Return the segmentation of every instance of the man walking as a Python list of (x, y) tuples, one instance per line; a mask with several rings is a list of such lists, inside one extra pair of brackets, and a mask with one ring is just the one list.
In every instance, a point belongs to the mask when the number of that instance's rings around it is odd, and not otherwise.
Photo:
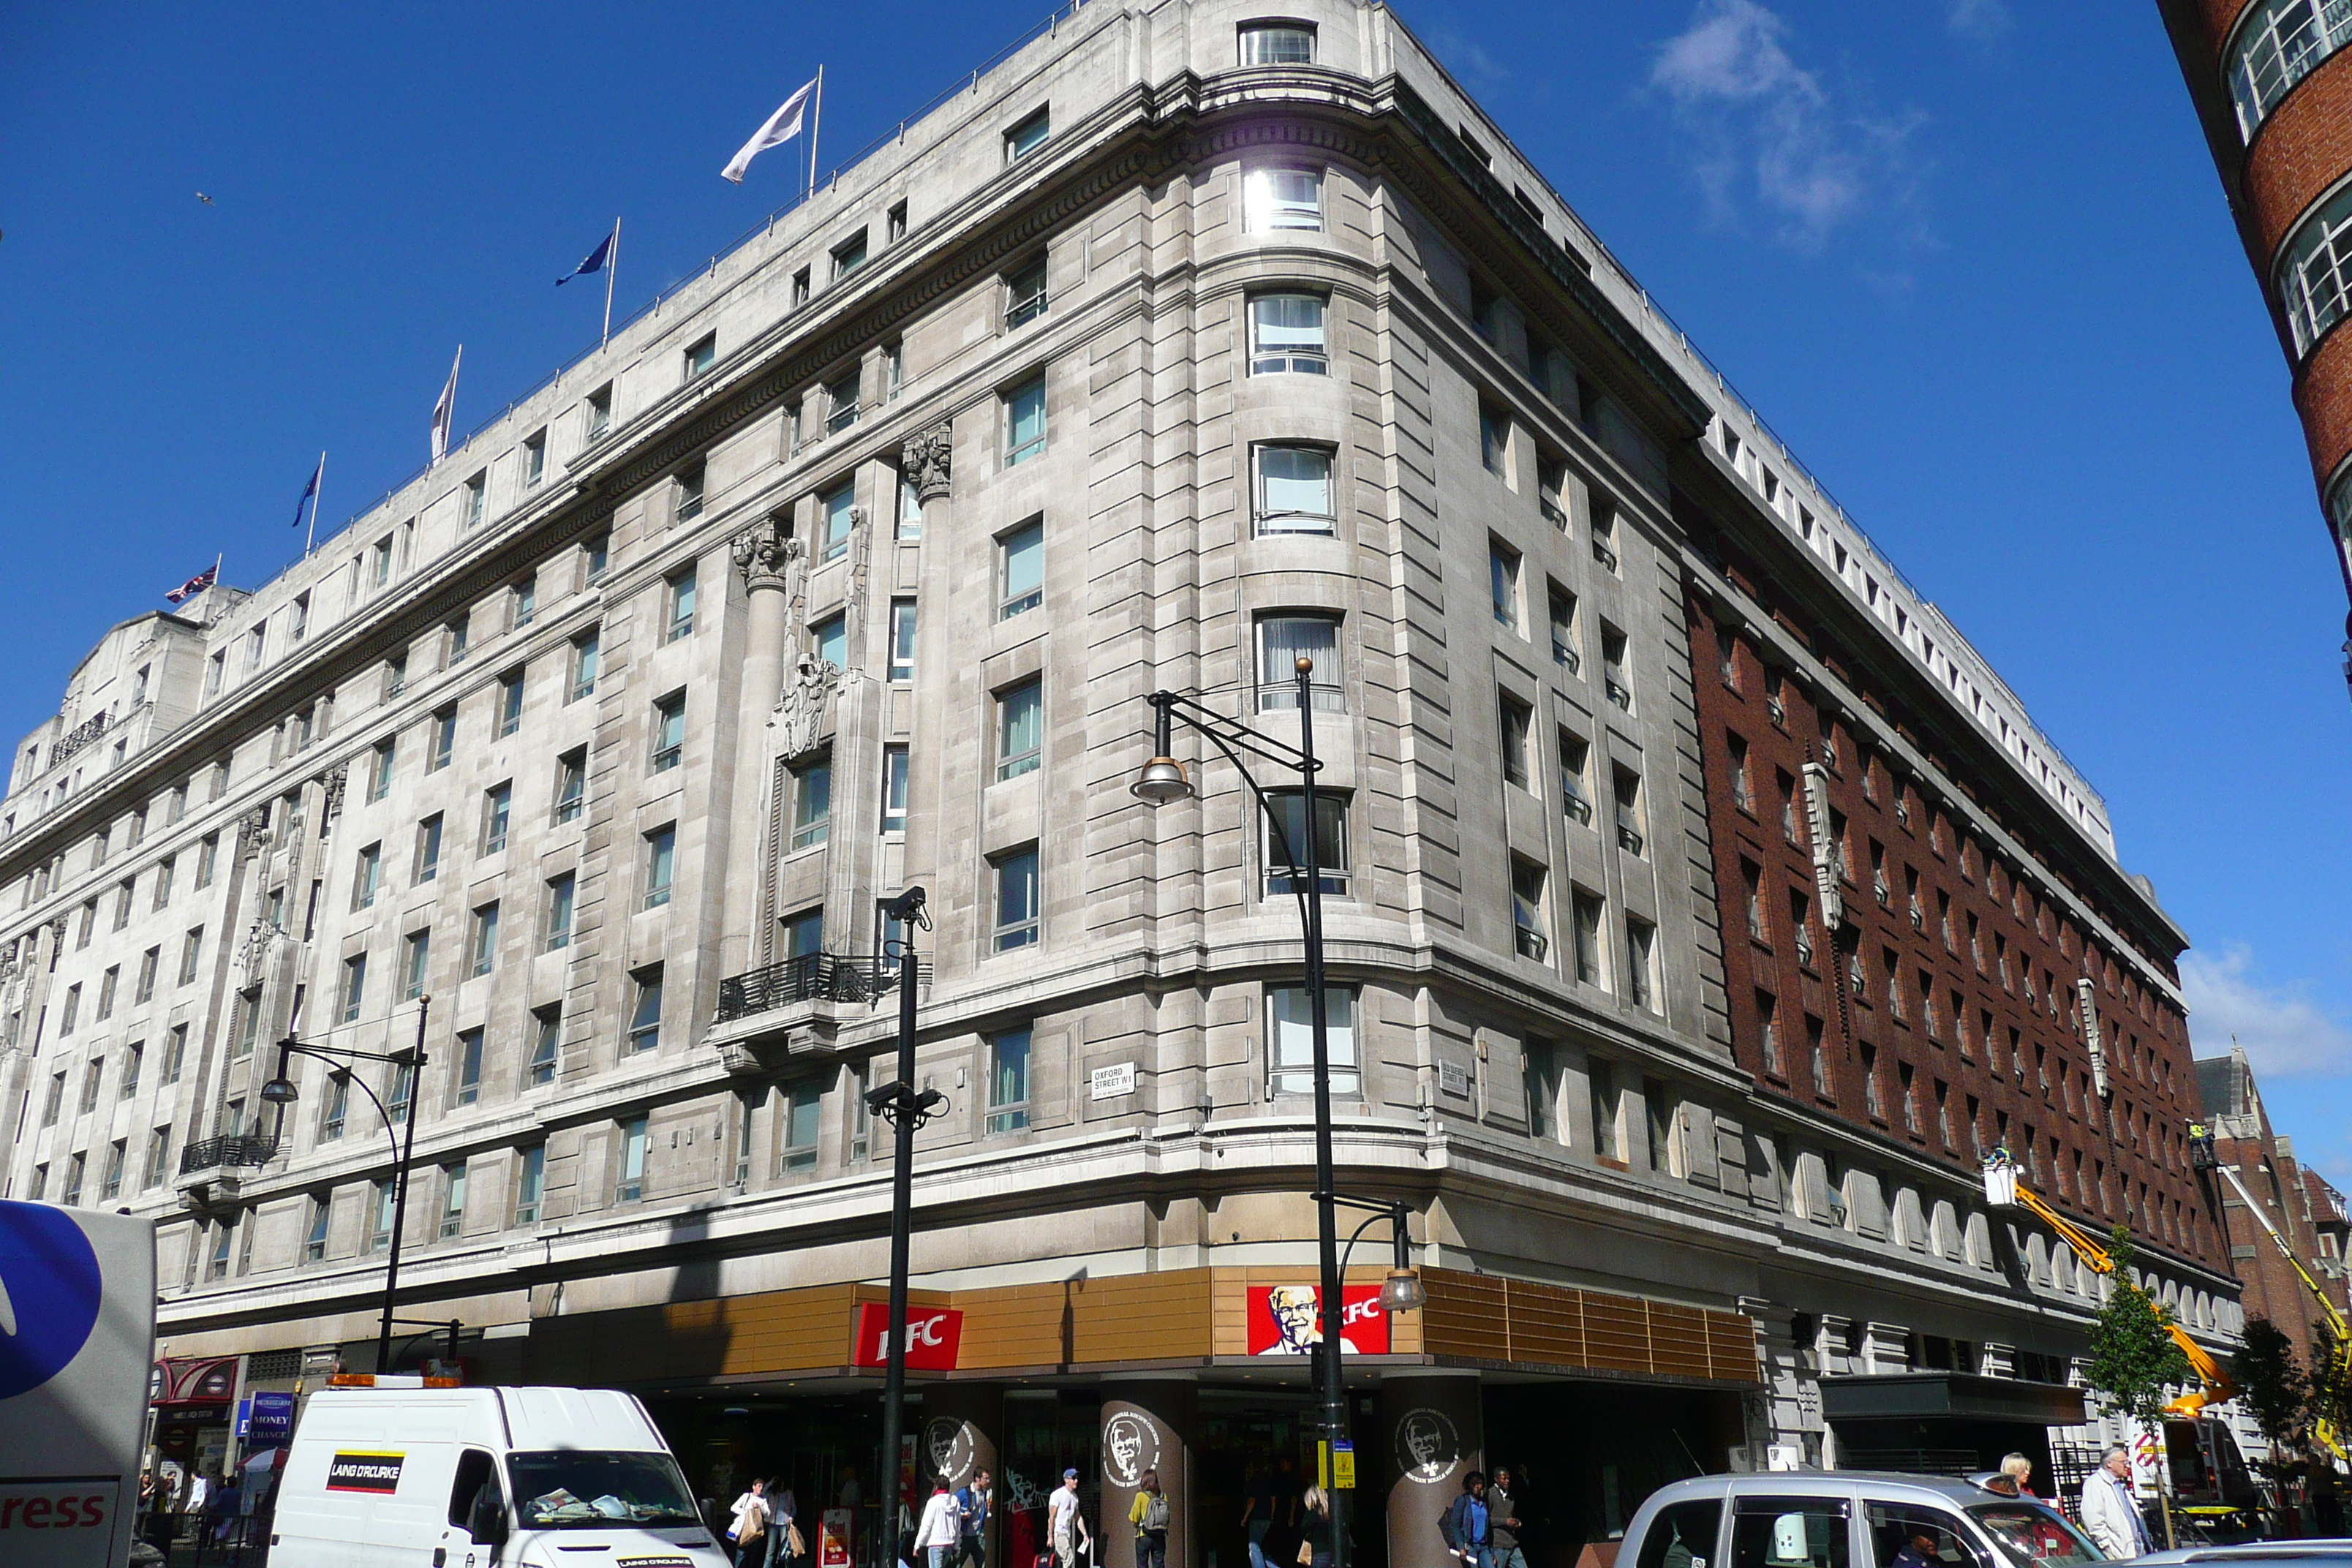
[(1488, 1514), (1488, 1540), (1493, 1568), (1529, 1568), (1519, 1539), (1523, 1525), (1517, 1515), (1517, 1494), (1519, 1489), (1509, 1468), (1498, 1465), (1485, 1499)]
[(1494, 1568), (1488, 1551), (1489, 1512), (1486, 1503), (1486, 1479), (1483, 1472), (1473, 1470), (1465, 1477), (1463, 1493), (1457, 1496), (1439, 1521), (1441, 1533), (1452, 1553), (1469, 1568)]
[(1063, 1473), (1063, 1484), (1048, 1497), (1049, 1540), (1057, 1568), (1076, 1568), (1078, 1542), (1091, 1540), (1079, 1508), (1077, 1489), (1078, 1471), (1070, 1467)]
[(916, 1532), (914, 1560), (919, 1568), (953, 1568), (958, 1549), (960, 1533), (958, 1504), (944, 1477), (935, 1479), (934, 1492), (926, 1503)]
[(2111, 1444), (2105, 1452), (2101, 1466), (2085, 1479), (2081, 1496), (2080, 1512), (2084, 1531), (2109, 1560), (2125, 1560), (2146, 1555), (2155, 1548), (2142, 1516), (2132, 1480), (2129, 1449), (2122, 1444)]
[(960, 1550), (955, 1568), (986, 1568), (985, 1528), (992, 1504), (992, 1477), (986, 1468), (977, 1469), (968, 1482), (955, 1493), (961, 1523)]

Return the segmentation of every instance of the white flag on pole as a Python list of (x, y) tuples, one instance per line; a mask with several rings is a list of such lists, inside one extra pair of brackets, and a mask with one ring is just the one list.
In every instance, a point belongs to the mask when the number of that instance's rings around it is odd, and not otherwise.
[(805, 107), (815, 85), (814, 79), (792, 95), (743, 146), (722, 172), (722, 178), (740, 184), (751, 160), (759, 153), (794, 137), (802, 132)]
[(445, 387), (434, 407), (431, 426), (430, 461), (436, 465), (446, 454), (454, 410), (455, 396), (462, 357), (462, 345), (460, 343)]

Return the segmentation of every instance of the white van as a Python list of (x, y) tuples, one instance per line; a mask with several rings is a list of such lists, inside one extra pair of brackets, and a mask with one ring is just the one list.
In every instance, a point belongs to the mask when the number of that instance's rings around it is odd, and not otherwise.
[(563, 1388), (425, 1386), (422, 1379), (389, 1376), (342, 1379), (311, 1395), (293, 1436), (278, 1497), (269, 1558), (273, 1568), (725, 1568), (727, 1555), (699, 1518), (679, 1468), (638, 1399), (623, 1392)]

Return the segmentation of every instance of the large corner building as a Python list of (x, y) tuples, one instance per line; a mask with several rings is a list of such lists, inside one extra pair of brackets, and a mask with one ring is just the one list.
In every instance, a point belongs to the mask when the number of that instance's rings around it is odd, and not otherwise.
[[(938, 1328), (917, 1368), (920, 1466), (995, 1460), (1013, 1563), (1065, 1462), (1113, 1519), (1150, 1454), (1179, 1500), (1178, 1560), (1238, 1563), (1246, 1479), (1299, 1460), (1307, 1398), (1294, 1288), (1314, 1282), (1310, 1081), (1294, 878), (1228, 764), (1179, 746), (1200, 797), (1155, 811), (1130, 796), (1160, 687), (1295, 739), (1301, 655), (1321, 776), (1340, 1187), (1405, 1205), (1427, 1308), (1382, 1319), (1383, 1230), (1354, 1259), (1350, 1348), (1366, 1551), (1435, 1563), (1434, 1516), (1478, 1459), (1537, 1462), (1554, 1542), (1605, 1541), (1654, 1486), (1700, 1468), (1876, 1459), (1957, 1467), (2091, 1440), (2072, 1380), (2097, 1286), (2030, 1220), (1985, 1208), (1979, 1158), (1999, 1145), (2089, 1229), (2130, 1225), (2150, 1288), (2217, 1348), (2240, 1323), (2224, 1245), (2185, 1160), (2194, 1085), (2174, 963), (2185, 940), (2119, 859), (2102, 803), (1997, 676), (1828, 498), (1389, 9), (1333, 1), (1096, 0), (985, 70), (274, 581), (129, 621), (104, 637), (16, 759), (0, 854), (8, 1191), (156, 1216), (163, 1287), (160, 1439), (184, 1456), (216, 1450), (231, 1395), (370, 1363), (394, 1199), (387, 1110), (419, 1110), (400, 1315), (455, 1322), (471, 1376), (621, 1384), (645, 1393), (702, 1488), (759, 1468), (828, 1500), (877, 1439), (862, 1310), (885, 1270), (889, 1153), (863, 1101), (892, 1071), (898, 942), (881, 901), (922, 885), (920, 1078), (949, 1102), (918, 1143), (914, 1301)], [(426, 997), (422, 1075), (295, 1058), (293, 1105), (263, 1104), (279, 1039), (389, 1054), (413, 1042)]]

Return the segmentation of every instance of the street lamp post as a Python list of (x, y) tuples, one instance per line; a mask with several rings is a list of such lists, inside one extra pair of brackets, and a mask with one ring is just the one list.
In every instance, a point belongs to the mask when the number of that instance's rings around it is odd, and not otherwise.
[[(1260, 806), (1289, 864), (1291, 890), (1300, 899), (1311, 1040), (1315, 1142), (1315, 1199), (1318, 1205), (1320, 1337), (1314, 1363), (1327, 1454), (1336, 1454), (1349, 1429), (1341, 1357), (1344, 1328), (1343, 1286), (1338, 1241), (1330, 1082), (1316, 779), (1323, 765), (1314, 754), (1312, 659), (1301, 655), (1294, 664), (1301, 741), (1292, 748), (1177, 693), (1160, 689), (1149, 698), (1157, 713), (1154, 754), (1131, 787), (1132, 795), (1156, 807), (1192, 796), (1194, 789), (1172, 753), (1172, 727), (1179, 721), (1208, 740), (1232, 764)], [(1243, 752), (1297, 773), (1302, 795), (1303, 855), (1293, 853), (1283, 821), (1243, 761)], [(1332, 1488), (1332, 1568), (1349, 1568), (1348, 1491)]]
[(866, 1100), (871, 1112), (891, 1122), (894, 1131), (888, 1321), (885, 1358), (882, 1461), (877, 1482), (881, 1497), (880, 1537), (886, 1552), (894, 1552), (900, 1497), (899, 1458), (904, 1413), (908, 1276), (910, 1264), (911, 1180), (915, 1134), (919, 1128), (947, 1108), (946, 1097), (935, 1089), (915, 1090), (919, 960), (912, 942), (915, 929), (929, 930), (926, 889), (914, 885), (885, 905), (885, 912), (900, 926), (899, 1022), (896, 1081), (869, 1090)]
[(377, 1372), (389, 1372), (398, 1277), (418, 1100), (422, 1097), (422, 1070), (427, 1060), (424, 1047), (430, 996), (420, 996), (416, 1044), (407, 1052), (383, 1053), (303, 1045), (290, 1033), (280, 1042), (277, 1075), (258, 1090), (261, 1100), (279, 1106), (278, 1134), (282, 1147), (285, 1108), (299, 1100), (299, 1089), (289, 1078), (290, 1058), (299, 1054), (331, 1062), (380, 1061), (408, 1068), (412, 1073), (405, 1115), (404, 1140), (381, 1100), (363, 1079), (353, 1078), (380, 1113), (394, 1153), (394, 1199), (378, 1349)]

